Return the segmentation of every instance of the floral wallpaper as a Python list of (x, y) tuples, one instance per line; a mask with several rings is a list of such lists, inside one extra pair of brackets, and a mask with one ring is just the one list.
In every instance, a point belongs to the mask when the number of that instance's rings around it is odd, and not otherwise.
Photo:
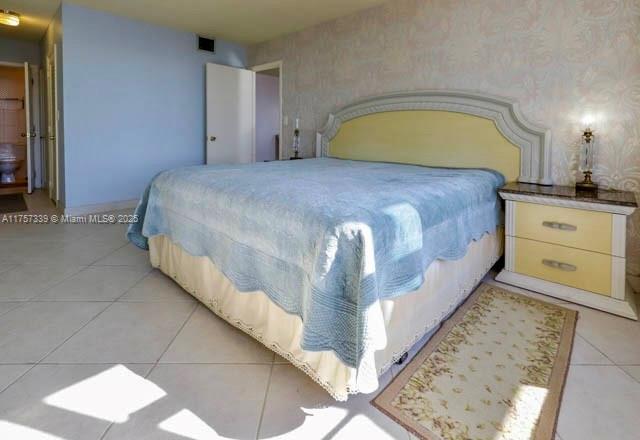
[[(304, 156), (314, 155), (314, 132), (323, 126), (329, 113), (360, 98), (390, 92), (431, 88), (442, 89), (455, 88), (493, 93), (517, 99), (527, 119), (552, 128), (554, 181), (558, 184), (572, 184), (577, 177), (577, 154), (584, 117), (590, 117), (597, 137), (595, 180), (603, 186), (640, 193), (640, 0), (392, 0), (382, 5), (293, 34), (251, 47), (248, 54), (252, 65), (282, 60), (284, 115), (301, 118), (302, 150)], [(636, 212), (628, 225), (628, 272), (640, 277), (640, 212)], [(283, 146), (290, 149), (292, 125), (285, 128)]]

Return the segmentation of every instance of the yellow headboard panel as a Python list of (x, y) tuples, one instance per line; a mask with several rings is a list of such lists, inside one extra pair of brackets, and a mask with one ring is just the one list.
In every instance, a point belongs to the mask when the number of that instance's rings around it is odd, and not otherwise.
[(533, 124), (525, 119), (515, 101), (507, 98), (477, 92), (454, 90), (425, 90), (410, 92), (399, 92), (365, 99), (345, 106), (328, 116), (326, 124), (316, 135), (316, 155), (348, 159), (417, 164), (431, 166), (467, 168), (489, 168), (502, 172), (506, 180), (547, 185), (553, 184), (551, 176), (551, 134), (549, 129)]
[(501, 172), (508, 181), (516, 181), (520, 173), (520, 149), (501, 134), (492, 120), (472, 115), (447, 111), (425, 110), (409, 110), (375, 113), (355, 118), (343, 123), (336, 135), (330, 142), (328, 148), (328, 156), (347, 159), (405, 163), (443, 167), (474, 168), (490, 168)]

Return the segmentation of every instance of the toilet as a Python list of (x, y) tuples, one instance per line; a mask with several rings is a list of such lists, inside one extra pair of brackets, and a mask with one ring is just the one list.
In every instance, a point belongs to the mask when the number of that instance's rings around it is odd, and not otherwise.
[(12, 144), (0, 144), (0, 184), (15, 183), (15, 172), (21, 167), (23, 160), (17, 158), (15, 154), (15, 146)]

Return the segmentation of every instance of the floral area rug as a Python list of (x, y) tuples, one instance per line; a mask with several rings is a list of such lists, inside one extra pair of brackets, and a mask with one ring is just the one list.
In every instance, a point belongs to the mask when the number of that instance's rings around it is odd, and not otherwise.
[(575, 331), (577, 312), (483, 283), (447, 321), (418, 354), (372, 403), (378, 408), (420, 438), (433, 440), (466, 439), (498, 440), (553, 439)]

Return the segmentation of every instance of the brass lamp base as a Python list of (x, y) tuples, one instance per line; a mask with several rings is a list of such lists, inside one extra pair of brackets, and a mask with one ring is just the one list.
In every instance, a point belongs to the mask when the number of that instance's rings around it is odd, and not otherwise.
[(597, 193), (598, 187), (596, 183), (591, 180), (591, 171), (584, 171), (584, 181), (575, 183), (576, 190), (577, 192), (586, 193)]

